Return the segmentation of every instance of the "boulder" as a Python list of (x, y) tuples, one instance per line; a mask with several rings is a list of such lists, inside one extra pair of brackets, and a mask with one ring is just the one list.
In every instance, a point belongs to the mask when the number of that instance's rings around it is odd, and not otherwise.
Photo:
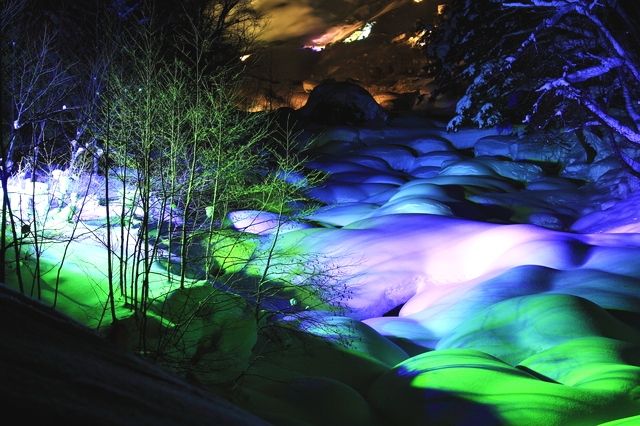
[(321, 83), (312, 91), (306, 104), (298, 112), (301, 117), (318, 123), (334, 125), (347, 124), (384, 124), (387, 119), (387, 114), (367, 91), (355, 83), (348, 81), (340, 82), (330, 79)]

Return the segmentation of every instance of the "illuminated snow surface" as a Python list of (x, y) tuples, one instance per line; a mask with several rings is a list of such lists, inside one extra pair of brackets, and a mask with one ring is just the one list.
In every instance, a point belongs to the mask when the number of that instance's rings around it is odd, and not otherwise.
[[(446, 133), (440, 123), (408, 118), (381, 129), (353, 128), (327, 128), (314, 143), (317, 155), (308, 166), (330, 173), (327, 182), (309, 192), (324, 206), (301, 218), (289, 218), (279, 230), (280, 217), (270, 212), (241, 211), (228, 215), (237, 230), (255, 235), (259, 249), (274, 250), (269, 264), (259, 256), (248, 265), (222, 265), (259, 274), (268, 266), (268, 277), (294, 280), (301, 270), (332, 271), (349, 292), (343, 317), (309, 311), (281, 319), (311, 333), (301, 342), (286, 336), (272, 352), (268, 341), (259, 356), (248, 362), (257, 333), (238, 308), (232, 315), (237, 328), (222, 328), (214, 316), (197, 319), (218, 336), (219, 357), (197, 359), (228, 372), (250, 368), (240, 387), (245, 407), (276, 424), (311, 424), (583, 425), (632, 425), (640, 423), (640, 233), (638, 183), (605, 157), (588, 166), (579, 147), (553, 150), (515, 137), (497, 135), (495, 130)], [(102, 247), (83, 237), (79, 244), (72, 244), (61, 288), (61, 304), (75, 318), (93, 326), (104, 311), (104, 276), (90, 271), (104, 271)], [(152, 298), (175, 290), (165, 283), (163, 268), (154, 264)], [(86, 274), (94, 276), (90, 290), (72, 284)], [(51, 246), (43, 259), (55, 264), (54, 258), (63, 247)], [(45, 273), (43, 291), (50, 292), (48, 286), (56, 270)], [(171, 322), (170, 307), (160, 313)], [(305, 262), (287, 260), (301, 255)], [(178, 305), (184, 293), (175, 292)], [(318, 335), (330, 345), (313, 340)]]
[[(304, 219), (316, 226), (277, 235), (276, 253), (312, 252), (332, 267), (338, 265), (353, 296), (346, 301), (348, 313), (391, 341), (368, 346), (373, 353), (394, 343), (408, 353), (403, 363), (386, 363), (391, 369), (375, 377), (362, 390), (344, 377), (340, 380), (356, 388), (376, 411), (394, 424), (550, 425), (597, 424), (630, 417), (619, 424), (636, 424), (640, 410), (640, 231), (638, 199), (633, 193), (636, 184), (608, 159), (586, 166), (580, 147), (561, 150), (534, 146), (514, 137), (495, 135), (496, 131), (445, 133), (434, 122), (426, 129), (406, 123), (407, 129), (329, 129), (320, 139), (316, 150), (324, 153), (309, 166), (331, 173), (328, 182), (310, 193), (326, 205)], [(565, 164), (562, 171), (545, 171), (544, 158)], [(274, 279), (285, 271), (271, 268)], [(600, 184), (589, 181), (597, 173)]]

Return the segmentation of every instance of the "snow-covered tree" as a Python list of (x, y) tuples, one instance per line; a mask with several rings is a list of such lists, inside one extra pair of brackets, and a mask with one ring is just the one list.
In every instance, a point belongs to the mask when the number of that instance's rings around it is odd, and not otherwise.
[(527, 0), (521, 1), (499, 0), (455, 0), (430, 38), (427, 52), (432, 61), (430, 70), (443, 92), (464, 88), (449, 126), (452, 130), (464, 123), (472, 123), (481, 127), (520, 122), (533, 129), (565, 128), (574, 129), (593, 126), (611, 135), (611, 141), (623, 160), (635, 169), (639, 169), (634, 156), (635, 146), (640, 143), (640, 57), (639, 8), (637, 2), (610, 0)]

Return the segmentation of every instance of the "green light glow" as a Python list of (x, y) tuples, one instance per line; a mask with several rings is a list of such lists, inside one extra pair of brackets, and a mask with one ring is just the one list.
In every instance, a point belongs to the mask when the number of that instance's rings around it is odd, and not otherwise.
[[(444, 419), (438, 419), (438, 407), (456, 399), (485, 406), (493, 418), (489, 424), (529, 425), (558, 424), (595, 424), (616, 417), (636, 414), (640, 408), (639, 402), (617, 392), (607, 392), (603, 389), (583, 389), (543, 380), (484, 353), (468, 349), (451, 349), (432, 352), (414, 357), (396, 366), (393, 373), (384, 376), (374, 384), (373, 391), (374, 398), (393, 419), (398, 416), (409, 424), (423, 424)], [(383, 396), (392, 400), (382, 401)], [(570, 352), (564, 356), (571, 357)]]
[(634, 416), (609, 422), (600, 424), (599, 426), (635, 426), (639, 424), (640, 424), (640, 415), (636, 416)]

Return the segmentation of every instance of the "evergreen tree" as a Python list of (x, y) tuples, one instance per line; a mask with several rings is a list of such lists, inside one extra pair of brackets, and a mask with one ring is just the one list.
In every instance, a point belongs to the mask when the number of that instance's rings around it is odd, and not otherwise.
[(640, 35), (638, 31), (640, 9), (634, 1), (541, 0), (509, 1), (505, 0), (457, 0), (452, 2), (447, 12), (429, 37), (426, 53), (431, 60), (429, 71), (435, 78), (439, 89), (435, 95), (445, 92), (454, 93), (462, 88), (454, 117), (449, 124), (450, 130), (468, 122), (485, 128), (503, 123), (523, 123), (530, 129), (580, 129), (591, 127), (610, 136), (611, 143), (625, 163), (637, 171), (635, 147), (640, 143), (640, 117), (638, 99), (640, 95)]

